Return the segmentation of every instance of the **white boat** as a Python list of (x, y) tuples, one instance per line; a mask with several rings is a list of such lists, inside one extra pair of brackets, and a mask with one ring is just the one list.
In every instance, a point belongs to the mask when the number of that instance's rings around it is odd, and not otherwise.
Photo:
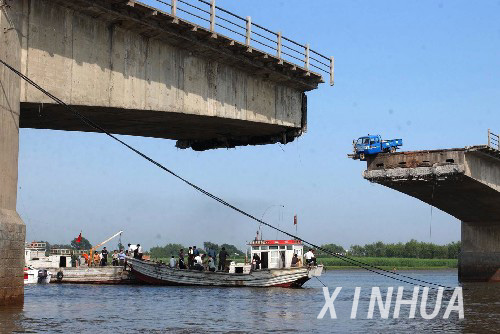
[(136, 279), (148, 284), (167, 285), (219, 286), (242, 287), (300, 287), (307, 281), (313, 277), (320, 276), (323, 270), (323, 265), (316, 265), (296, 267), (291, 266), (292, 258), (296, 253), (302, 260), (303, 250), (302, 242), (295, 240), (257, 240), (249, 244), (251, 248), (251, 256), (257, 254), (261, 260), (261, 269), (252, 269), (252, 265), (232, 262), (227, 271), (219, 271), (213, 272), (206, 270), (195, 270), (172, 268), (165, 264), (128, 257), (127, 263)]
[(24, 284), (38, 284), (36, 283), (45, 284), (50, 283), (51, 277), (52, 276), (51, 272), (45, 269), (35, 269), (31, 267), (25, 267), (24, 270)]

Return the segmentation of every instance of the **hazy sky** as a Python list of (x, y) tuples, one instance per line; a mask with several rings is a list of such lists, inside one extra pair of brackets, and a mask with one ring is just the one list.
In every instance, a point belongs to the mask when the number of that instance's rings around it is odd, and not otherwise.
[[(122, 138), (197, 184), (258, 217), (271, 205), (285, 205), (283, 210), (277, 206), (268, 210), (264, 219), (293, 232), (293, 214), (299, 214), (298, 232), (305, 239), (319, 244), (331, 242), (347, 246), (379, 241), (390, 242), (417, 240), (444, 243), (460, 240), (460, 222), (435, 208), (432, 217), (432, 239), (429, 234), (431, 207), (411, 197), (363, 180), (361, 175), (366, 163), (346, 159), (353, 139), (367, 133), (380, 133), (384, 138), (403, 137), (405, 150), (451, 148), (485, 143), (487, 127), (500, 132), (500, 1), (310, 1), (218, 0), (217, 4), (243, 16), (251, 16), (253, 21), (298, 41), (310, 43), (312, 48), (336, 58), (336, 86), (325, 85), (308, 94), (308, 132), (293, 143), (199, 152), (175, 149), (175, 141), (124, 136)], [(237, 244), (241, 249), (255, 234), (258, 224), (205, 197), (100, 134), (21, 129), (20, 141), (18, 211), (27, 225), (27, 240), (46, 240), (53, 243), (67, 243), (80, 232), (94, 244), (123, 229), (123, 243), (140, 243), (147, 248), (172, 242), (201, 245), (203, 241)], [(276, 238), (276, 232), (264, 230), (264, 238)]]

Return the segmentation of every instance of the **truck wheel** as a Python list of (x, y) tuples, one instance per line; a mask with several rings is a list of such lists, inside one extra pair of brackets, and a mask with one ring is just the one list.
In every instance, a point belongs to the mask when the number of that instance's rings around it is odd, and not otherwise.
[(396, 151), (396, 147), (391, 147), (390, 150), (391, 153), (395, 153)]
[(365, 160), (365, 154), (364, 153), (360, 153), (360, 160)]

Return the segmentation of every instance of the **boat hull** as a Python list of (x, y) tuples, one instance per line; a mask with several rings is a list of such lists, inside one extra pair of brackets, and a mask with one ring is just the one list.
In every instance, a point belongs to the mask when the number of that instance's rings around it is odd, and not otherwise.
[(123, 266), (91, 267), (85, 267), (81, 267), (59, 268), (56, 275), (52, 279), (52, 283), (62, 283), (85, 284), (132, 284), (136, 282), (130, 272), (123, 270)]
[(193, 270), (182, 270), (169, 267), (165, 265), (152, 262), (135, 259), (128, 259), (127, 263), (130, 267), (134, 275), (138, 280), (148, 284), (163, 285), (211, 286), (240, 287), (288, 287), (286, 288), (300, 287), (311, 278), (315, 276), (320, 276), (322, 271), (322, 266), (293, 268), (273, 269), (266, 269), (253, 271), (248, 274), (203, 271)]

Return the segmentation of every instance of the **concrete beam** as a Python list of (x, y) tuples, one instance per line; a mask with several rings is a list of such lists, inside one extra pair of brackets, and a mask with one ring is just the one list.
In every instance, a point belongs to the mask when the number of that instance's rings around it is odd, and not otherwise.
[(494, 220), (500, 220), (500, 181), (500, 159), (489, 153), (486, 147), (478, 146), (464, 149), (406, 152), (391, 154), (380, 154), (367, 160), (367, 170), (363, 172), (363, 177), (371, 182), (378, 183), (419, 199), (438, 208), (463, 221), (472, 222), (478, 222)]

